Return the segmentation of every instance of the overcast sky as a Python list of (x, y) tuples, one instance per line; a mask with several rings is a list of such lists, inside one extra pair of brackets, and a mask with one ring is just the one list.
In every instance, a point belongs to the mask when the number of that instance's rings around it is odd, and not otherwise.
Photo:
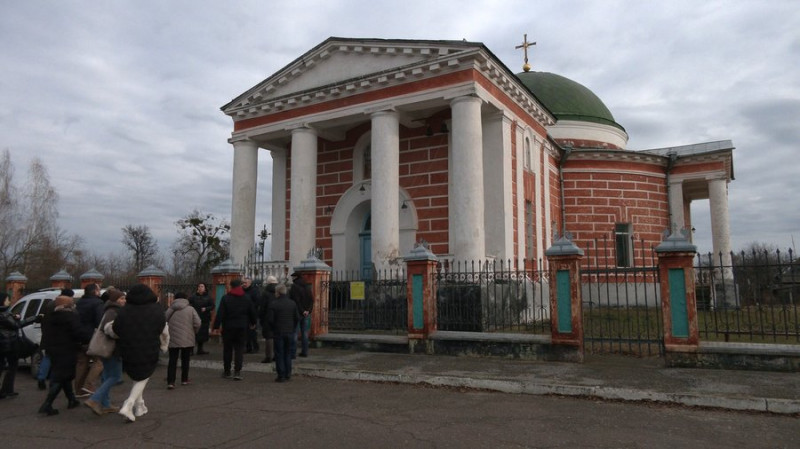
[[(465, 40), (483, 43), (513, 71), (519, 73), (524, 59), (518, 46), (525, 32), (536, 43), (529, 56), (533, 70), (557, 73), (587, 86), (601, 98), (630, 136), (628, 149), (637, 150), (730, 139), (734, 144), (735, 180), (728, 186), (733, 249), (758, 241), (788, 249), (800, 235), (798, 156), (800, 152), (800, 4), (796, 0), (778, 1), (429, 1), (199, 1), (74, 1), (0, 0), (0, 150), (9, 149), (20, 181), (32, 156), (41, 157), (60, 196), (60, 227), (85, 238), (87, 249), (99, 255), (122, 251), (121, 228), (128, 224), (149, 226), (163, 251), (177, 238), (175, 221), (195, 209), (229, 219), (231, 208), (232, 121), (220, 111), (220, 107), (329, 37)], [(270, 223), (271, 159), (265, 150), (259, 156), (259, 184), (256, 229)], [(711, 251), (710, 216), (707, 200), (692, 205), (696, 242), (702, 252)]]

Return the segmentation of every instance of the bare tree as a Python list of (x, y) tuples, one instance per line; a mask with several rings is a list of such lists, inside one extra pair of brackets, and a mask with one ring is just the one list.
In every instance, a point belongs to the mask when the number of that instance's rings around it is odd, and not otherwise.
[(136, 272), (140, 272), (150, 264), (155, 262), (158, 254), (158, 247), (157, 243), (150, 232), (149, 227), (145, 225), (136, 226), (129, 224), (122, 228), (123, 235), (122, 244), (133, 254), (133, 267)]
[(21, 187), (17, 187), (14, 178), (14, 169), (10, 155), (10, 151), (6, 149), (0, 157), (0, 269), (5, 277), (13, 270), (20, 271), (28, 277), (30, 285), (45, 285), (49, 277), (60, 269), (64, 267), (70, 251), (82, 243), (80, 237), (68, 235), (57, 227), (58, 210), (58, 195), (52, 185), (46, 168), (40, 159), (34, 158), (30, 164), (26, 181)]
[(209, 273), (211, 269), (229, 257), (229, 239), (230, 225), (225, 219), (220, 219), (209, 213), (202, 213), (194, 209), (190, 214), (176, 221), (179, 235), (173, 246), (173, 266), (177, 269), (182, 266), (191, 268), (191, 272), (176, 273), (195, 280), (204, 279)]

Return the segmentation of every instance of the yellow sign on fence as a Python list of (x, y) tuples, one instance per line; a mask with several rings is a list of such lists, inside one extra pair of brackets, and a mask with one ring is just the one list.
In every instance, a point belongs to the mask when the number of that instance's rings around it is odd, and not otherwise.
[(350, 300), (365, 300), (365, 283), (361, 281), (350, 282)]

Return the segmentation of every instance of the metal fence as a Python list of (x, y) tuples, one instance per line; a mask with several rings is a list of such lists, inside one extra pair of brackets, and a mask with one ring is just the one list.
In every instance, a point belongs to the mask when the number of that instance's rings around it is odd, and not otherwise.
[(637, 255), (627, 267), (617, 267), (616, 246), (609, 248), (609, 239), (593, 240), (594, 245), (587, 252), (590, 256), (584, 259), (581, 269), (581, 287), (583, 307), (584, 342), (587, 353), (613, 353), (644, 356), (659, 355), (663, 353), (663, 324), (661, 313), (659, 275), (654, 251), (644, 247), (644, 242), (631, 240), (632, 253)]
[(710, 253), (698, 256), (695, 268), (698, 310), (698, 324), (701, 340), (770, 343), (800, 344), (800, 261), (796, 260), (792, 250), (784, 252), (778, 251), (753, 250), (746, 252), (714, 255)]
[(550, 334), (550, 314), (547, 272), (529, 268), (534, 266), (529, 260), (519, 264), (508, 261), (485, 261), (458, 263), (445, 262), (437, 265), (437, 271), (434, 276), (434, 286), (437, 297), (437, 329), (444, 331), (499, 332), (543, 334)]
[(322, 321), (327, 324), (329, 332), (354, 332), (400, 334), (406, 334), (408, 317), (406, 273), (404, 269), (385, 270), (373, 279), (362, 280), (359, 272), (333, 272), (329, 281), (322, 284), (322, 294), (328, 296), (328, 309), (322, 311)]
[(264, 284), (268, 276), (274, 276), (280, 282), (286, 280), (290, 274), (290, 267), (288, 261), (279, 261), (267, 260), (263, 251), (256, 247), (249, 252), (245, 259), (243, 267), (243, 276), (249, 277), (255, 281), (258, 285)]

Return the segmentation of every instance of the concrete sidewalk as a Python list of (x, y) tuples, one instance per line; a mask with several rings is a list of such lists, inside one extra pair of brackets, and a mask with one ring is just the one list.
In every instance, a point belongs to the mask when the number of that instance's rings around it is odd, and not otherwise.
[[(687, 406), (707, 407), (731, 410), (765, 412), (780, 414), (800, 414), (800, 375), (793, 373), (723, 370), (665, 368), (661, 358), (644, 359), (618, 356), (587, 356), (585, 363), (523, 361), (505, 358), (418, 355), (355, 351), (325, 348), (312, 348), (309, 357), (295, 359), (293, 375), (321, 377), (330, 379), (418, 384), (446, 387), (477, 389), (520, 394), (573, 396), (607, 400), (642, 401)], [(212, 354), (192, 357), (192, 366), (222, 371), (222, 345), (211, 343), (206, 348)], [(244, 372), (274, 373), (274, 364), (262, 364), (263, 353), (245, 355)]]

